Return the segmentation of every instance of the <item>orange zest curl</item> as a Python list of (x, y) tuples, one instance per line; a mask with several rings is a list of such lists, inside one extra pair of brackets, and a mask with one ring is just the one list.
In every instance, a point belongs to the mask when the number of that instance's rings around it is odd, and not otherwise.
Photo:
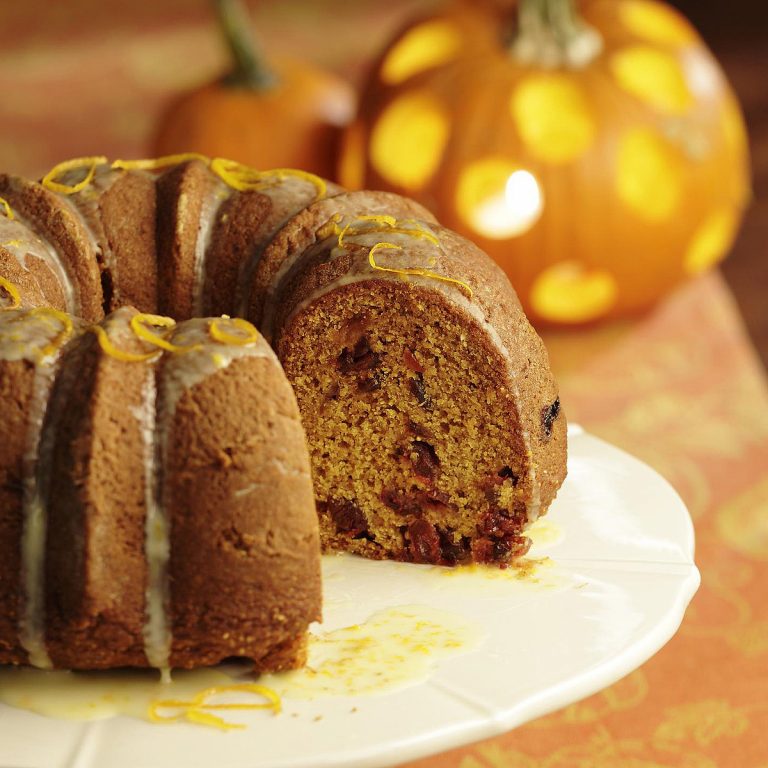
[[(210, 321), (209, 328), (210, 336), (215, 340), (223, 344), (231, 344), (243, 346), (254, 343), (258, 340), (260, 336), (259, 332), (252, 324), (245, 320), (240, 318), (231, 318), (225, 316)], [(239, 332), (234, 334), (229, 332), (223, 327), (224, 323)]]
[(4, 198), (0, 196), (0, 209), (9, 220), (14, 220), (15, 216), (8, 201)]
[(199, 160), (207, 165), (211, 163), (208, 157), (199, 153), (190, 152), (188, 153), (179, 153), (155, 158), (132, 160), (116, 160), (111, 164), (111, 168), (115, 169), (130, 170), (159, 170), (176, 164), (193, 160)]
[(342, 218), (342, 214), (336, 213), (316, 231), (316, 238), (319, 240), (323, 240), (333, 235), (337, 236), (341, 233), (341, 229), (339, 228), (338, 223)]
[(152, 314), (138, 313), (131, 318), (130, 326), (137, 338), (161, 349), (174, 353), (184, 353), (199, 349), (201, 345), (176, 345), (167, 340), (164, 336), (154, 331), (159, 328), (166, 330), (174, 327), (176, 323), (172, 318)]
[(0, 277), (0, 291), (3, 291), (10, 299), (10, 304), (0, 307), (3, 310), (11, 310), (19, 308), (21, 305), (21, 296), (18, 287), (3, 277)]
[(321, 178), (313, 174), (296, 169), (282, 168), (260, 171), (235, 161), (222, 158), (214, 158), (210, 164), (211, 171), (217, 175), (225, 184), (238, 191), (261, 190), (279, 183), (288, 177), (295, 177), (303, 180), (313, 185), (316, 190), (316, 200), (324, 198), (327, 192), (326, 182)]
[[(338, 237), (338, 247), (347, 248), (349, 244), (345, 239), (372, 233), (401, 234), (419, 239), (423, 239), (438, 247), (440, 243), (439, 238), (432, 232), (427, 229), (423, 229), (415, 219), (398, 220), (390, 215), (361, 215), (341, 228), (331, 219), (322, 229), (327, 229), (329, 235), (332, 224)], [(375, 256), (378, 251), (387, 249), (402, 251), (402, 246), (387, 242), (378, 242), (371, 247), (368, 253), (368, 260), (371, 267), (376, 270), (398, 274), (402, 276), (416, 275), (457, 285), (465, 291), (470, 299), (473, 294), (472, 288), (463, 281), (420, 268), (403, 268), (385, 267), (376, 263)], [(437, 262), (434, 256), (428, 261), (431, 267)]]
[(374, 222), (383, 226), (384, 227), (393, 228), (397, 227), (398, 221), (394, 216), (383, 214), (385, 215), (378, 215), (368, 214), (366, 215), (361, 215), (356, 219), (359, 221), (367, 221)]
[[(95, 174), (96, 167), (107, 162), (107, 158), (103, 156), (91, 156), (64, 161), (55, 166), (43, 177), (41, 184), (49, 190), (67, 195), (78, 193), (90, 184)], [(56, 178), (70, 170), (87, 169), (86, 176), (74, 185), (59, 183)]]
[[(372, 233), (386, 232), (390, 234), (403, 234), (418, 239), (424, 239), (436, 246), (440, 246), (438, 237), (428, 230), (422, 229), (414, 219), (399, 221), (391, 215), (362, 215), (347, 224), (339, 233), (339, 247), (345, 247), (343, 242), (346, 235), (350, 237)], [(405, 226), (409, 224), (413, 226)]]
[[(277, 693), (271, 689), (261, 685), (252, 683), (216, 686), (206, 689), (195, 695), (191, 701), (169, 700), (158, 700), (151, 703), (148, 710), (149, 719), (153, 722), (167, 724), (183, 720), (197, 724), (213, 727), (223, 731), (246, 728), (243, 724), (230, 723), (218, 716), (205, 710), (253, 710), (268, 709), (277, 714), (282, 710), (281, 701)], [(209, 703), (207, 699), (227, 693), (237, 693), (254, 694), (264, 700), (253, 703), (233, 703), (219, 704)], [(178, 710), (175, 714), (169, 715), (160, 714), (160, 710)]]
[(64, 345), (71, 335), (73, 330), (73, 325), (71, 317), (66, 313), (50, 307), (37, 307), (29, 313), (42, 318), (46, 321), (53, 321), (53, 327), (58, 328), (59, 333), (45, 346), (39, 351), (39, 355), (42, 359), (52, 356)]
[(369, 251), (368, 256), (368, 260), (371, 267), (376, 270), (394, 273), (402, 275), (417, 275), (457, 285), (466, 291), (471, 299), (473, 293), (471, 287), (464, 282), (457, 279), (444, 276), (430, 271), (417, 268), (399, 268), (385, 267), (377, 264), (374, 257), (377, 251), (388, 249), (402, 251), (402, 247), (393, 243), (383, 242), (378, 242)]
[(156, 349), (146, 353), (133, 353), (118, 349), (111, 341), (105, 329), (99, 325), (95, 325), (90, 328), (96, 335), (103, 351), (108, 355), (118, 360), (125, 362), (141, 362), (149, 360), (158, 356), (162, 353)]

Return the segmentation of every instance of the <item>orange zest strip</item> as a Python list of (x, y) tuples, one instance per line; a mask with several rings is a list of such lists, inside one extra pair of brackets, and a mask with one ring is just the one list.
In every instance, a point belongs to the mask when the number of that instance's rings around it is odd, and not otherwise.
[(4, 214), (8, 219), (13, 220), (15, 217), (10, 205), (4, 197), (0, 197), (0, 206)]
[[(379, 232), (402, 234), (419, 239), (424, 239), (437, 246), (439, 245), (439, 238), (428, 230), (422, 229), (414, 219), (400, 221), (389, 215), (362, 215), (345, 226), (339, 236), (339, 246), (344, 247), (343, 241), (345, 235), (349, 237)], [(365, 226), (365, 222), (372, 222), (373, 226)], [(410, 223), (413, 227), (403, 226)]]
[(465, 290), (471, 299), (473, 293), (471, 287), (467, 284), (457, 279), (448, 277), (426, 270), (415, 268), (399, 268), (385, 267), (378, 265), (375, 261), (374, 256), (377, 251), (388, 249), (402, 251), (402, 247), (393, 243), (383, 242), (379, 242), (370, 249), (368, 255), (368, 260), (371, 267), (377, 270), (394, 273), (402, 275), (417, 275), (457, 285)]
[(382, 225), (386, 227), (393, 228), (397, 226), (397, 219), (393, 216), (384, 214), (386, 215), (361, 215), (358, 217), (358, 221), (371, 221)]
[(103, 327), (97, 325), (90, 328), (97, 336), (100, 345), (103, 351), (110, 356), (118, 360), (126, 362), (142, 362), (153, 358), (162, 353), (158, 350), (153, 350), (147, 353), (132, 353), (121, 350), (114, 346), (107, 333)]
[(217, 157), (212, 160), (210, 164), (211, 169), (225, 184), (238, 191), (260, 190), (278, 183), (288, 177), (295, 177), (308, 182), (316, 187), (316, 199), (325, 198), (327, 191), (326, 181), (314, 174), (296, 169), (282, 168), (260, 171), (235, 161)]
[(263, 188), (265, 184), (263, 173), (253, 168), (232, 160), (218, 157), (211, 161), (211, 170), (227, 185), (238, 191), (246, 191)]
[(191, 345), (183, 346), (173, 344), (161, 335), (153, 331), (158, 328), (168, 329), (174, 327), (176, 323), (172, 318), (152, 314), (138, 313), (131, 318), (130, 326), (137, 338), (161, 349), (174, 353), (184, 353), (199, 349), (201, 345)]
[[(153, 701), (149, 706), (148, 715), (151, 722), (168, 724), (184, 719), (190, 722), (217, 728), (223, 730), (244, 729), (244, 725), (231, 723), (205, 710), (249, 710), (270, 709), (277, 715), (282, 709), (281, 700), (276, 692), (262, 685), (247, 683), (209, 687), (195, 695), (191, 701), (167, 700)], [(206, 700), (225, 693), (249, 693), (262, 697), (265, 701), (250, 703), (212, 704)], [(159, 710), (178, 710), (175, 714), (163, 715)]]
[(336, 212), (331, 218), (316, 231), (316, 237), (318, 240), (322, 240), (333, 235), (338, 236), (341, 231), (337, 223), (342, 219), (342, 215)]
[[(55, 166), (43, 177), (41, 184), (52, 191), (67, 195), (74, 194), (80, 191), (90, 184), (95, 174), (96, 167), (107, 162), (107, 158), (103, 156), (93, 156), (74, 159), (62, 162)], [(65, 184), (55, 181), (57, 177), (69, 170), (87, 169), (85, 177), (74, 185)]]
[(30, 314), (38, 316), (46, 320), (52, 320), (55, 328), (57, 325), (60, 329), (59, 333), (45, 346), (40, 350), (39, 354), (41, 358), (46, 358), (53, 355), (64, 345), (71, 335), (73, 330), (73, 325), (71, 317), (64, 312), (50, 307), (38, 307), (30, 311)]
[[(209, 327), (209, 334), (215, 340), (223, 344), (231, 344), (243, 346), (254, 343), (258, 340), (260, 336), (259, 332), (252, 324), (245, 320), (240, 318), (230, 318), (225, 316), (211, 320)], [(239, 333), (234, 334), (227, 331), (223, 326), (225, 323), (231, 328), (236, 329)]]
[(351, 228), (353, 223), (349, 222), (342, 228), (338, 232), (338, 237), (337, 241), (339, 247), (344, 248), (345, 246), (344, 242), (344, 238)]
[(18, 287), (3, 277), (0, 277), (0, 290), (4, 291), (10, 298), (10, 304), (1, 307), (2, 310), (10, 310), (17, 309), (21, 304), (21, 296)]
[(164, 156), (157, 158), (130, 160), (116, 160), (111, 164), (111, 168), (115, 169), (132, 170), (159, 170), (176, 164), (193, 160), (199, 160), (207, 165), (211, 163), (208, 157), (199, 153), (190, 152), (188, 153), (181, 153)]

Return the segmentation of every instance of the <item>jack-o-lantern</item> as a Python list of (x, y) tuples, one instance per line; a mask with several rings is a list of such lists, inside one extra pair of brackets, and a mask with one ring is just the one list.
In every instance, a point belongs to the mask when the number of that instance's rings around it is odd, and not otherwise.
[(678, 12), (655, 0), (588, 0), (575, 6), (570, 0), (521, 0), (516, 10), (494, 13), (488, 4), (459, 3), (440, 14), (409, 26), (395, 38), (373, 71), (356, 120), (348, 130), (340, 163), (340, 178), (347, 186), (391, 189), (414, 197), (432, 209), (441, 221), (479, 243), (507, 273), (534, 321), (578, 324), (645, 308), (686, 276), (700, 272), (723, 258), (733, 241), (750, 191), (746, 135), (738, 104), (717, 63), (693, 28)]

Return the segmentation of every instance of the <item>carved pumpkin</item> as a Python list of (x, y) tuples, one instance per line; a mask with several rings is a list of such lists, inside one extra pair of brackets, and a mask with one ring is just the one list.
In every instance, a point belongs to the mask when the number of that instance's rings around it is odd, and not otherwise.
[(194, 151), (209, 156), (225, 156), (256, 168), (297, 167), (325, 177), (333, 177), (341, 130), (354, 114), (355, 96), (351, 86), (336, 76), (297, 61), (281, 60), (265, 64), (248, 32), (249, 22), (243, 8), (236, 0), (215, 0), (219, 21), (234, 63), (234, 70), (222, 79), (196, 88), (173, 101), (161, 118), (152, 150), (158, 156)]
[(444, 224), (467, 235), (490, 253), (507, 273), (534, 321), (580, 323), (643, 309), (686, 276), (700, 272), (720, 260), (731, 246), (749, 193), (747, 143), (739, 106), (715, 60), (686, 19), (666, 5), (650, 0), (588, 0), (577, 6), (566, 0), (521, 0), (515, 12), (461, 2), (436, 16), (414, 23), (397, 36), (376, 66), (361, 101), (358, 118), (348, 129), (340, 165), (340, 178), (347, 186), (391, 189), (414, 197), (432, 209)]

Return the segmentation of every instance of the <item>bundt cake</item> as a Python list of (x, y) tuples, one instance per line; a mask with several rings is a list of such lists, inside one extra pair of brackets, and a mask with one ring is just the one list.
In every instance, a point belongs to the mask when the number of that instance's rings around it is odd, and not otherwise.
[[(251, 324), (235, 318), (195, 319), (180, 323), (122, 307), (94, 326), (53, 308), (20, 308), (0, 311), (0, 395), (4, 404), (0, 445), (0, 664), (30, 664), (40, 667), (103, 669), (122, 666), (168, 668), (210, 665), (232, 656), (251, 658), (257, 670), (278, 670), (303, 664), (308, 624), (320, 618), (319, 540), (307, 451), (295, 398), (270, 347)], [(11, 282), (0, 278), (0, 292), (8, 305), (26, 302)]]
[(525, 527), (547, 509), (565, 475), (566, 426), (544, 347), (526, 319), (511, 285), (492, 261), (471, 243), (441, 227), (421, 205), (389, 193), (344, 191), (310, 174), (285, 169), (259, 172), (222, 159), (178, 156), (158, 160), (108, 163), (101, 157), (57, 165), (39, 184), (0, 175), (0, 195), (6, 216), (0, 218), (0, 275), (17, 287), (20, 305), (64, 308), (91, 323), (124, 304), (181, 321), (200, 314), (238, 316), (257, 325), (276, 352), (296, 393), (308, 442), (322, 543), (326, 550), (347, 550), (370, 557), (443, 564), (484, 562), (504, 564), (527, 549)]

